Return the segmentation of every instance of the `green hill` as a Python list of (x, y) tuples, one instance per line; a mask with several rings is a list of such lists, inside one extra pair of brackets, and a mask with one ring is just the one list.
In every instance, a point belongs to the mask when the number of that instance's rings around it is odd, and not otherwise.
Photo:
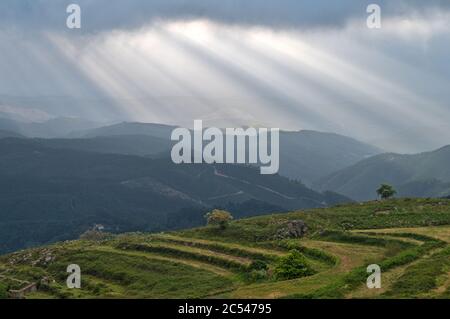
[[(284, 298), (450, 298), (450, 199), (399, 199), (394, 200), (353, 204), (244, 219), (233, 222), (224, 230), (211, 226), (166, 233), (133, 233), (118, 235), (91, 231), (80, 240), (61, 242), (49, 246), (21, 251), (0, 257), (0, 296), (7, 296), (9, 290), (18, 290), (36, 282), (38, 291), (23, 294), (27, 298)], [(77, 264), (82, 268), (82, 289), (69, 289), (64, 285), (67, 277), (66, 269), (69, 264)], [(370, 290), (365, 285), (367, 275), (366, 266), (377, 263), (382, 269), (382, 288)]]

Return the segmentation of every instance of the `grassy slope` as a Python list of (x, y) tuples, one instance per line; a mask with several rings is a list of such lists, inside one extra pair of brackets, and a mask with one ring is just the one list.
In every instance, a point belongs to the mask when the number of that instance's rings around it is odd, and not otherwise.
[[(232, 222), (228, 230), (220, 231), (216, 228), (206, 227), (163, 234), (127, 234), (112, 236), (101, 241), (74, 241), (23, 251), (0, 257), (0, 297), (5, 294), (5, 290), (23, 287), (25, 282), (37, 282), (45, 276), (52, 278), (50, 285), (41, 285), (38, 292), (27, 295), (27, 298), (202, 298), (206, 297), (249, 298), (444, 298), (450, 297), (450, 200), (403, 199), (337, 206), (332, 208), (259, 217)], [(302, 253), (308, 266), (314, 270), (314, 274), (296, 279), (282, 280), (276, 276), (275, 269), (280, 259), (289, 254), (294, 248)], [(281, 240), (275, 239), (278, 229), (285, 227), (287, 221), (303, 219), (309, 228), (306, 238)], [(383, 270), (382, 289), (370, 290), (365, 287), (366, 274), (365, 269), (371, 263), (379, 264)], [(69, 290), (65, 286), (67, 264), (79, 264), (82, 271), (82, 290)], [(252, 264), (256, 260), (268, 265), (267, 271), (257, 271)]]

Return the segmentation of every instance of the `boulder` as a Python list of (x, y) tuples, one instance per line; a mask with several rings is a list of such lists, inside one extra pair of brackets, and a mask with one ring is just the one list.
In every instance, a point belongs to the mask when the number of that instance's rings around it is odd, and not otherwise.
[(303, 220), (291, 220), (293, 221), (288, 221), (285, 225), (278, 230), (275, 237), (279, 239), (300, 238), (304, 236), (308, 230), (308, 228), (306, 224)]

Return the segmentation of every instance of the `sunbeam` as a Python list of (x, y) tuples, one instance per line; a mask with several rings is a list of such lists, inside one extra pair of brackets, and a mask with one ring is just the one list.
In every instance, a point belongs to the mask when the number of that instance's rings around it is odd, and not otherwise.
[[(449, 82), (449, 78), (432, 71), (425, 62), (417, 63), (418, 54), (414, 55), (414, 60), (408, 60), (406, 53), (396, 56), (393, 49), (382, 49), (395, 41), (399, 48), (404, 40), (409, 48), (415, 45), (397, 30), (398, 21), (388, 19), (386, 29), (367, 37), (361, 26), (353, 20), (339, 30), (277, 29), (265, 26), (248, 26), (223, 24), (209, 19), (187, 19), (170, 21), (159, 20), (137, 29), (127, 29), (89, 34), (75, 34), (47, 31), (39, 36), (41, 40), (20, 42), (9, 33), (0, 32), (2, 53), (0, 69), (9, 79), (1, 78), (2, 94), (37, 96), (53, 95), (72, 99), (71, 108), (60, 105), (60, 113), (107, 119), (114, 118), (126, 120), (187, 125), (200, 118), (210, 125), (255, 125), (280, 127), (291, 130), (306, 129), (331, 131), (356, 137), (363, 140), (380, 140), (401, 130), (410, 130), (414, 125), (426, 128), (433, 127), (436, 134), (442, 136), (450, 134), (449, 124), (448, 92), (444, 89)], [(431, 47), (434, 32), (440, 37), (450, 37), (441, 23), (435, 22), (428, 28), (422, 20), (421, 27), (429, 29), (421, 34)], [(421, 139), (434, 140), (433, 134), (425, 134)], [(52, 106), (44, 111), (56, 112)]]

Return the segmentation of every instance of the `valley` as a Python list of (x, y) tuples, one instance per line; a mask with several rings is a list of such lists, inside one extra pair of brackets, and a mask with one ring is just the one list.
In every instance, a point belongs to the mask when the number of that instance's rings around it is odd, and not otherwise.
[[(161, 231), (198, 226), (203, 223), (203, 216), (207, 211), (217, 207), (228, 209), (238, 218), (303, 208), (321, 207), (352, 200), (330, 192), (323, 193), (317, 192), (300, 183), (278, 175), (262, 176), (256, 167), (223, 164), (207, 165), (177, 165), (171, 162), (170, 158), (108, 153), (62, 147), (59, 140), (45, 140), (5, 138), (0, 140), (0, 236), (0, 252), (7, 252), (57, 241), (76, 238), (95, 224), (102, 224), (108, 231), (116, 233), (134, 231)], [(113, 144), (118, 149), (123, 149), (121, 145), (130, 145), (132, 140), (98, 140), (90, 144), (89, 148), (99, 149), (99, 144), (108, 147)], [(71, 141), (76, 145), (81, 145), (76, 141)]]

